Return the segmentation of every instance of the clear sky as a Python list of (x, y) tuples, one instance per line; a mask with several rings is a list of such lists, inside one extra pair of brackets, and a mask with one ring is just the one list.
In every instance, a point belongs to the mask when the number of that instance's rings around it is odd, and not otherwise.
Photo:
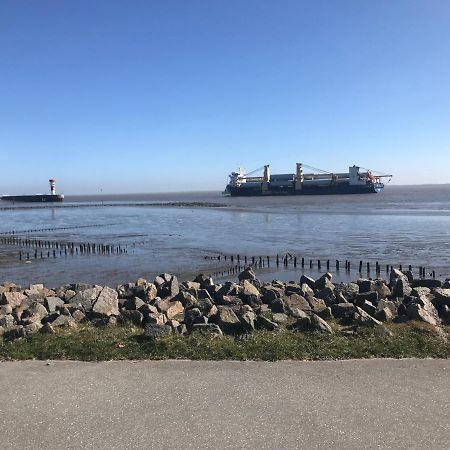
[(270, 162), (272, 173), (294, 172), (297, 161), (330, 171), (341, 171), (354, 164), (395, 174), (395, 184), (450, 183), (450, 1), (424, 0), (325, 0), (298, 1), (278, 0), (112, 0), (32, 1), (0, 0), (0, 193), (45, 192), (49, 176), (58, 178), (60, 190), (70, 194), (224, 189), (228, 173), (241, 165), (249, 171)]

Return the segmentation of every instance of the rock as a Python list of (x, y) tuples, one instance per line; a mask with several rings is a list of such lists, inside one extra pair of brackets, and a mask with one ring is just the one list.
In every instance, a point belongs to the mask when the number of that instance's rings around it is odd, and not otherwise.
[(277, 329), (278, 325), (274, 322), (262, 315), (258, 315), (255, 324), (257, 328), (264, 329), (269, 331), (273, 331)]
[(298, 309), (306, 311), (311, 310), (311, 307), (309, 302), (303, 297), (298, 294), (292, 294), (292, 295), (284, 297), (284, 303), (285, 307), (288, 311), (292, 311), (294, 309)]
[(4, 330), (3, 335), (3, 339), (6, 341), (10, 341), (22, 338), (26, 336), (26, 332), (23, 326), (19, 325), (16, 325), (12, 327)]
[(361, 306), (366, 301), (368, 301), (372, 303), (378, 303), (378, 293), (375, 291), (371, 291), (367, 292), (359, 293), (354, 300), (354, 303), (359, 306)]
[(211, 334), (218, 335), (222, 336), (223, 335), (222, 331), (218, 325), (213, 323), (197, 323), (199, 324), (195, 324), (192, 326), (192, 330), (195, 331), (199, 332), (202, 334)]
[(27, 297), (23, 294), (19, 292), (3, 292), (0, 299), (0, 303), (4, 305), (7, 304), (11, 305), (13, 308), (21, 305), (23, 301), (27, 299)]
[(47, 323), (44, 324), (40, 330), (41, 333), (48, 334), (56, 334), (56, 332), (54, 328), (51, 324), (47, 322)]
[(417, 279), (412, 282), (412, 287), (415, 288), (420, 287), (432, 289), (435, 288), (439, 288), (442, 286), (442, 282), (440, 280), (434, 279)]
[(143, 315), (140, 311), (136, 310), (129, 310), (123, 309), (125, 310), (122, 310), (119, 317), (119, 321), (123, 323), (127, 323), (125, 322), (132, 323), (133, 325), (140, 326), (143, 322)]
[(220, 305), (227, 306), (237, 305), (238, 306), (243, 304), (243, 302), (239, 297), (231, 296), (225, 296), (215, 300), (216, 305)]
[(333, 333), (333, 331), (329, 325), (321, 318), (315, 314), (312, 314), (311, 317), (307, 316), (300, 318), (292, 325), (291, 329), (296, 332), (311, 331), (316, 331), (329, 333)]
[(303, 286), (301, 285), (306, 284), (309, 288), (314, 289), (315, 281), (315, 280), (311, 278), (304, 275), (302, 275), (300, 279), (300, 286)]
[(332, 328), (330, 326), (327, 322), (317, 315), (313, 314), (311, 318), (311, 326), (314, 331), (324, 332), (332, 334), (333, 332)]
[(431, 294), (431, 289), (427, 287), (414, 287), (412, 290), (411, 295), (415, 297), (428, 296)]
[(381, 325), (381, 322), (377, 320), (361, 308), (357, 306), (355, 308), (354, 316), (353, 320), (358, 323), (361, 323), (366, 325), (377, 326)]
[(450, 289), (438, 288), (434, 289), (435, 303), (438, 306), (443, 306), (445, 305), (450, 306)]
[(179, 292), (179, 284), (176, 276), (172, 276), (172, 277), (169, 283), (170, 296), (173, 297), (175, 297)]
[(285, 295), (285, 296), (289, 296), (293, 294), (303, 295), (302, 294), (302, 289), (300, 285), (293, 283), (289, 283), (291, 284), (287, 284), (284, 291)]
[(285, 306), (284, 301), (280, 298), (276, 297), (269, 305), (270, 309), (275, 313), (285, 313)]
[(315, 281), (314, 285), (314, 289), (321, 290), (325, 289), (326, 288), (330, 288), (333, 292), (334, 290), (334, 285), (331, 281), (333, 276), (329, 273), (325, 273), (327, 274), (322, 275), (319, 279)]
[(350, 303), (337, 303), (339, 304), (334, 304), (331, 306), (331, 310), (334, 317), (342, 319), (348, 319), (353, 318), (354, 313), (356, 310), (354, 305)]
[(432, 325), (437, 325), (441, 323), (438, 313), (436, 309), (429, 299), (425, 297), (421, 297), (415, 301), (411, 301), (406, 308), (406, 313), (408, 317), (413, 320), (417, 320), (428, 323)]
[(201, 288), (207, 288), (205, 287), (210, 286), (214, 285), (212, 278), (204, 274), (199, 274), (193, 281), (197, 283), (199, 283)]
[(255, 273), (251, 267), (248, 267), (238, 275), (238, 278), (240, 282), (246, 280), (252, 280), (256, 279), (256, 277)]
[(79, 305), (83, 308), (86, 313), (92, 310), (92, 305), (97, 299), (102, 289), (99, 285), (94, 287), (85, 289), (77, 292), (70, 300), (70, 305)]
[(363, 279), (361, 278), (357, 280), (356, 284), (358, 285), (360, 294), (361, 293), (365, 293), (370, 292), (375, 290), (374, 281), (370, 279)]
[(154, 285), (158, 288), (162, 287), (166, 282), (166, 281), (163, 276), (157, 276), (154, 280)]
[(31, 335), (36, 333), (44, 326), (39, 322), (34, 322), (24, 326), (24, 332), (26, 336)]
[(394, 314), (393, 314), (391, 309), (387, 307), (383, 307), (376, 312), (374, 316), (376, 319), (382, 322), (391, 322), (394, 318)]
[(274, 313), (273, 316), (273, 322), (274, 322), (278, 324), (286, 324), (288, 321), (288, 317), (286, 314), (282, 313)]
[(171, 334), (172, 334), (172, 329), (173, 328), (168, 325), (159, 325), (151, 323), (147, 323), (144, 329), (143, 336), (147, 338), (153, 339), (167, 336)]
[(207, 318), (204, 317), (201, 311), (197, 308), (193, 308), (189, 310), (186, 310), (185, 313), (184, 322), (188, 328), (192, 327), (193, 324), (198, 323), (206, 323), (208, 322)]
[(142, 306), (146, 304), (141, 298), (137, 297), (133, 297), (128, 299), (124, 302), (124, 305), (125, 309), (130, 310), (139, 310)]
[(405, 277), (404, 273), (398, 269), (392, 269), (390, 273), (390, 285), (392, 286), (395, 284), (396, 280), (401, 278)]
[(12, 313), (13, 309), (11, 305), (9, 304), (5, 304), (7, 305), (1, 305), (0, 308), (0, 319), (4, 317), (4, 316)]
[(144, 287), (146, 287), (145, 292), (145, 296), (144, 300), (147, 302), (154, 300), (157, 296), (157, 289), (154, 283), (149, 283)]
[(382, 280), (375, 280), (373, 286), (373, 290), (378, 293), (378, 298), (381, 299), (388, 297), (391, 295), (391, 291), (384, 281)]
[(325, 301), (321, 299), (318, 299), (314, 297), (311, 297), (307, 299), (307, 300), (311, 308), (314, 312), (321, 310), (326, 307)]
[(101, 291), (97, 299), (92, 308), (93, 312), (104, 316), (119, 315), (118, 302), (118, 295), (116, 291), (106, 286)]
[(190, 309), (197, 306), (198, 305), (198, 301), (196, 297), (190, 293), (186, 291), (181, 291), (176, 297), (177, 300), (181, 302), (185, 309)]
[(48, 312), (45, 306), (37, 302), (33, 302), (29, 307), (27, 311), (28, 315), (28, 320), (30, 320), (40, 322), (48, 313)]
[(16, 320), (15, 320), (13, 315), (11, 314), (6, 315), (0, 319), (0, 327), (7, 329), (11, 328), (17, 325)]
[(325, 320), (334, 318), (333, 317), (332, 315), (331, 308), (329, 307), (325, 307), (319, 310), (314, 310), (315, 314), (316, 314), (321, 318)]
[(334, 294), (334, 287), (333, 289), (329, 287), (326, 287), (320, 291), (316, 294), (316, 298), (324, 300), (324, 301), (327, 306), (331, 306), (332, 304), (336, 303), (336, 297)]
[(179, 301), (175, 301), (170, 303), (170, 305), (166, 312), (166, 315), (169, 320), (175, 319), (180, 320), (184, 319), (184, 308), (181, 302)]
[(70, 316), (62, 315), (60, 315), (51, 323), (53, 327), (75, 327), (76, 323), (74, 319)]
[(146, 316), (146, 320), (148, 323), (152, 323), (158, 325), (163, 325), (167, 322), (167, 318), (165, 315), (165, 314), (157, 312), (158, 313), (149, 313), (147, 317)]
[(258, 297), (260, 296), (260, 292), (259, 291), (250, 281), (246, 280), (245, 279), (242, 283), (243, 291), (242, 290), (242, 295), (247, 297), (250, 296), (254, 296)]
[(242, 326), (240, 321), (236, 314), (230, 307), (226, 306), (218, 306), (218, 314), (214, 318), (213, 322), (218, 324), (221, 329), (222, 330), (227, 333), (234, 333), (238, 332), (242, 330)]
[(314, 290), (311, 288), (306, 284), (302, 284), (301, 287), (300, 295), (301, 295), (307, 299), (308, 301), (312, 298), (314, 297)]
[(337, 291), (342, 294), (345, 299), (350, 302), (352, 302), (356, 297), (359, 293), (359, 286), (355, 283), (340, 283), (337, 288)]
[(371, 302), (366, 300), (362, 303), (356, 303), (356, 305), (366, 312), (368, 314), (372, 316), (376, 315), (377, 309)]
[(86, 314), (82, 312), (84, 311), (78, 310), (76, 310), (72, 312), (72, 316), (75, 321), (75, 322), (80, 323), (85, 321), (86, 319)]
[(280, 298), (283, 294), (282, 290), (273, 288), (268, 288), (270, 289), (264, 289), (264, 292), (262, 298), (263, 303), (267, 304), (271, 304), (270, 303), (278, 298)]
[(411, 295), (412, 290), (406, 277), (401, 277), (397, 279), (393, 285), (393, 288), (392, 293), (393, 297), (398, 297), (400, 298)]
[(148, 315), (154, 313), (158, 313), (158, 309), (153, 305), (145, 304), (139, 308), (139, 310), (143, 315), (144, 319), (147, 319)]
[(64, 301), (61, 299), (57, 297), (45, 297), (45, 303), (44, 301), (45, 306), (49, 312), (54, 312), (58, 306), (62, 306), (64, 305)]
[(246, 305), (244, 305), (241, 309), (239, 314), (239, 318), (241, 322), (241, 323), (246, 330), (247, 331), (253, 331), (255, 327), (256, 314), (254, 312), (250, 306)]

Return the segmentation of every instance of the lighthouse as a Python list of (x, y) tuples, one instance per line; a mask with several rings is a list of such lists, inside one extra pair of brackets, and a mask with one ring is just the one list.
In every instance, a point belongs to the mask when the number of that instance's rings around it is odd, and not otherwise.
[(50, 183), (50, 187), (51, 195), (56, 195), (56, 180), (54, 179), (50, 179), (49, 182)]

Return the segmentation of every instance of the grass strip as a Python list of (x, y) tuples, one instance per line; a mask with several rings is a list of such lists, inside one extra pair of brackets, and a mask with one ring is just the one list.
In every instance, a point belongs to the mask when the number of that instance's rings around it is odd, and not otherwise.
[[(0, 360), (56, 359), (92, 361), (114, 360), (167, 359), (217, 360), (329, 360), (383, 357), (398, 358), (450, 358), (450, 345), (433, 327), (420, 323), (410, 322), (406, 324), (392, 324), (387, 327), (391, 332), (390, 336), (376, 328), (359, 328), (356, 333), (350, 334), (338, 330), (334, 334), (312, 333), (295, 333), (287, 331), (273, 332), (256, 331), (250, 335), (240, 336), (216, 336), (193, 333), (186, 336), (174, 335), (154, 340), (143, 338), (142, 329), (129, 326), (98, 328), (89, 325), (84, 325), (74, 329), (59, 329), (56, 334), (36, 334), (20, 340), (10, 342), (0, 341)], [(444, 333), (450, 334), (450, 327), (443, 327)]]

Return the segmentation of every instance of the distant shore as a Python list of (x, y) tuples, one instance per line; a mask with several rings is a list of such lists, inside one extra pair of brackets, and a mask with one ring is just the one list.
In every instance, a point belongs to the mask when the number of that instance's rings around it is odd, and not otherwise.
[(192, 208), (217, 208), (226, 207), (227, 205), (219, 203), (209, 202), (181, 202), (123, 202), (117, 203), (105, 202), (66, 204), (54, 203), (56, 204), (24, 204), (24, 205), (16, 203), (12, 206), (0, 206), (0, 210), (18, 210), (41, 209), (49, 209), (56, 208), (60, 209), (71, 208), (86, 208), (109, 207), (169, 207)]

